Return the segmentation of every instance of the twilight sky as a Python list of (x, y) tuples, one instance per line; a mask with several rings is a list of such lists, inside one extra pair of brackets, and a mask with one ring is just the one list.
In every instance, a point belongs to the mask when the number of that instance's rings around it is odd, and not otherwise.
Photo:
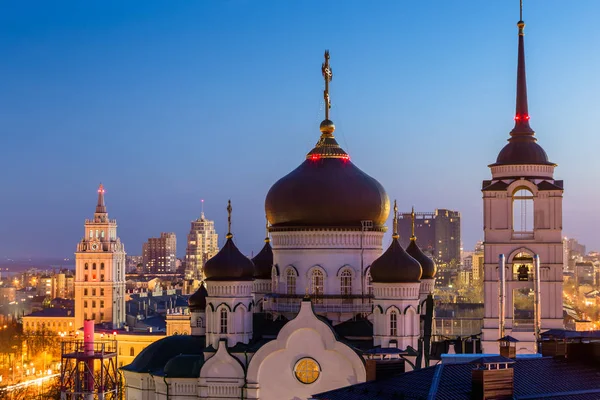
[[(264, 198), (271, 184), (301, 163), (318, 138), (323, 112), (321, 65), (324, 48), (330, 49), (333, 78), (331, 86), (332, 112), (338, 141), (350, 154), (354, 163), (383, 184), (391, 199), (398, 198), (400, 210), (446, 208), (462, 211), (463, 246), (469, 250), (482, 236), (481, 180), (491, 177), (487, 165), (494, 162), (513, 125), (517, 53), (518, 0), (334, 1), (148, 1), (22, 1), (3, 4), (0, 24), (0, 257), (71, 256), (83, 233), (83, 220), (93, 215), (99, 181), (105, 184), (109, 215), (119, 221), (119, 234), (129, 254), (140, 254), (143, 240), (169, 230), (178, 234), (178, 255), (183, 254), (190, 221), (200, 214), (200, 199), (205, 198), (205, 214), (216, 221), (222, 244), (226, 230), (226, 200), (233, 199), (233, 231), (238, 245), (246, 254), (260, 250), (264, 236)], [(564, 234), (577, 238), (591, 249), (600, 249), (597, 154), (600, 147), (600, 27), (600, 1), (525, 0), (526, 48), (531, 124), (551, 160), (559, 164), (554, 177), (565, 180)]]

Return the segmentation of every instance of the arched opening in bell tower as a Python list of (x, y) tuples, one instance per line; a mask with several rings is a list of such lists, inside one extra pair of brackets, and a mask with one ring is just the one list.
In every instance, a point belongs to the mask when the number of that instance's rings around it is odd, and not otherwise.
[(516, 238), (533, 238), (534, 224), (534, 194), (528, 189), (520, 186), (513, 194), (513, 201), (512, 206), (513, 216), (513, 236)]

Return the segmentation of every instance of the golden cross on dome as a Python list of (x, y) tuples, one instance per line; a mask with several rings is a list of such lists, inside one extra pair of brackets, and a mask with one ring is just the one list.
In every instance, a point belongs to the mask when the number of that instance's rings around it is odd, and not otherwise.
[(329, 50), (326, 50), (324, 55), (325, 61), (322, 65), (322, 74), (324, 78), (325, 82), (324, 98), (325, 104), (325, 119), (329, 121), (329, 110), (331, 107), (329, 92), (329, 83), (332, 79), (332, 71), (330, 67), (329, 60), (330, 59)]
[(228, 232), (226, 236), (227, 238), (231, 238), (233, 236), (231, 232), (231, 217), (232, 211), (231, 200), (228, 200), (227, 213), (228, 211)]
[(398, 201), (394, 200), (394, 210), (393, 229), (393, 233), (392, 237), (393, 239), (397, 239), (399, 238), (398, 229), (398, 211), (397, 202)]
[(411, 240), (416, 240), (415, 231), (415, 217), (414, 206), (412, 207), (411, 216)]

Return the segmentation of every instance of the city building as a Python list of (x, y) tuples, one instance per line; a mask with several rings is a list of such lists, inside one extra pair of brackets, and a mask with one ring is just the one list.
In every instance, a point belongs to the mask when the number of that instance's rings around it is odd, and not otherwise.
[(173, 233), (165, 233), (161, 233), (159, 238), (149, 238), (148, 241), (143, 244), (142, 255), (143, 259), (142, 261), (145, 273), (155, 274), (156, 273), (175, 272), (177, 267), (176, 248), (176, 235)]
[(125, 321), (125, 259), (126, 255), (124, 246), (117, 235), (117, 221), (109, 219), (104, 197), (105, 190), (101, 184), (98, 190), (98, 200), (93, 219), (85, 219), (85, 225), (84, 238), (78, 243), (75, 255), (76, 266), (75, 281), (75, 318), (76, 328), (83, 327), (83, 320), (93, 320), (97, 323), (110, 323), (114, 329), (121, 327)]
[(23, 328), (25, 332), (51, 332), (55, 334), (60, 334), (64, 335), (73, 334), (77, 329), (75, 326), (75, 319), (72, 309), (56, 308), (45, 308), (39, 311), (35, 311), (23, 317)]
[(354, 165), (334, 137), (335, 126), (329, 118), (329, 55), (326, 51), (322, 71), (325, 78), (325, 119), (320, 126), (321, 136), (300, 166), (273, 184), (266, 196), (265, 205), (268, 222), (268, 233), (261, 250), (252, 260), (241, 253), (234, 243), (231, 202), (228, 206), (228, 231), (225, 244), (203, 267), (205, 281), (189, 300), (191, 334), (168, 336), (151, 344), (123, 369), (127, 399), (162, 400), (168, 391), (170, 398), (277, 399), (308, 398), (315, 393), (366, 381), (371, 369), (396, 373), (429, 363), (433, 314), (433, 289), (437, 264), (419, 248), (414, 230), (406, 249), (400, 244), (397, 230), (398, 212), (394, 206), (392, 243), (384, 250), (384, 235), (390, 210), (389, 198), (381, 184)]
[[(443, 263), (460, 262), (461, 258), (460, 214), (460, 212), (444, 209), (437, 209), (432, 212), (415, 212), (415, 233), (419, 240), (423, 245), (423, 249), (431, 253), (438, 262)], [(401, 213), (399, 220), (399, 225), (400, 243), (404, 246), (408, 246), (411, 233), (411, 213)]]
[(539, 330), (563, 328), (563, 252), (562, 215), (563, 181), (554, 179), (555, 163), (551, 162), (543, 148), (538, 144), (531, 127), (528, 111), (524, 44), (524, 21), (518, 21), (518, 56), (515, 124), (505, 147), (500, 151), (495, 162), (489, 165), (493, 179), (483, 181), (484, 273), (484, 294), (485, 314), (482, 335), (483, 353), (493, 353), (497, 351), (499, 338), (509, 335), (519, 340), (517, 351), (521, 353), (536, 353)]
[(218, 253), (218, 235), (215, 230), (214, 225), (214, 221), (206, 219), (203, 210), (199, 218), (191, 222), (191, 228), (187, 238), (187, 243), (185, 261), (186, 278), (191, 279), (195, 278), (202, 279), (203, 275), (202, 269), (207, 260), (211, 258)]

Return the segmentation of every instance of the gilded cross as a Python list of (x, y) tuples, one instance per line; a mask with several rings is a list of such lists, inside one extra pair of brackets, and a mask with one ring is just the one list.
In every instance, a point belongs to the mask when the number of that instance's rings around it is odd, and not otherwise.
[(324, 55), (325, 61), (322, 65), (322, 74), (324, 78), (325, 82), (324, 98), (325, 104), (325, 119), (328, 120), (329, 118), (329, 110), (331, 107), (329, 92), (329, 83), (332, 79), (332, 71), (330, 67), (329, 60), (330, 59), (329, 50), (326, 50)]

